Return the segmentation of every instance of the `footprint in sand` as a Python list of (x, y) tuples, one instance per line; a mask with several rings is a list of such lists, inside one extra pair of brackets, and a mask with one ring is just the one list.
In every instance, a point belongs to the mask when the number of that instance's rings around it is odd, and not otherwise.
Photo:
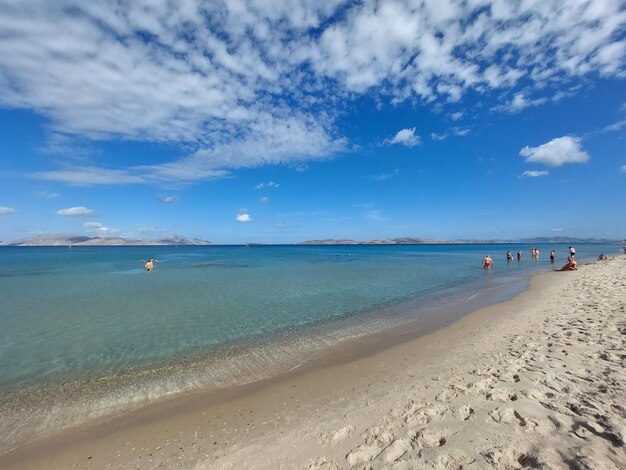
[(521, 426), (525, 425), (525, 422), (522, 416), (514, 409), (510, 407), (504, 408), (497, 408), (489, 413), (489, 415), (492, 419), (498, 423), (503, 424), (517, 424)]
[(389, 445), (381, 456), (384, 461), (388, 463), (392, 463), (398, 460), (413, 448), (410, 439), (397, 439)]
[(308, 470), (340, 470), (340, 467), (338, 465), (323, 458), (318, 458), (310, 462), (306, 468)]
[(507, 402), (512, 401), (516, 401), (518, 398), (516, 393), (512, 391), (500, 389), (495, 389), (486, 394), (487, 399), (494, 401)]
[(453, 411), (453, 416), (459, 420), (464, 421), (468, 419), (474, 414), (474, 410), (468, 404), (464, 404), (458, 408)]
[(457, 393), (453, 390), (449, 389), (447, 389), (438, 394), (435, 398), (436, 401), (447, 403), (451, 402), (453, 399), (457, 397)]
[(447, 442), (442, 431), (435, 429), (425, 429), (417, 433), (416, 438), (417, 443), (423, 448), (430, 448), (443, 446)]

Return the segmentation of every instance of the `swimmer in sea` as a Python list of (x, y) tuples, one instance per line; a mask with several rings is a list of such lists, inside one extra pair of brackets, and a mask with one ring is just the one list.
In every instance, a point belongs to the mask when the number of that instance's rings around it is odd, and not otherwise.
[(493, 268), (494, 263), (492, 259), (488, 254), (483, 260), (483, 265), (484, 269), (491, 269), (492, 266)]
[[(146, 270), (147, 271), (149, 272), (153, 270), (154, 269), (154, 265), (155, 261), (157, 264), (159, 261), (155, 259), (150, 258), (149, 260), (145, 262), (144, 266)], [(141, 261), (144, 262), (144, 260)]]
[(551, 263), (554, 263), (556, 259), (556, 251), (553, 249), (550, 254), (550, 259)]
[(517, 253), (517, 260), (520, 261), (522, 260), (522, 252), (520, 249)]
[(506, 256), (507, 261), (511, 261), (513, 260), (513, 256), (511, 252), (512, 251), (507, 251)]

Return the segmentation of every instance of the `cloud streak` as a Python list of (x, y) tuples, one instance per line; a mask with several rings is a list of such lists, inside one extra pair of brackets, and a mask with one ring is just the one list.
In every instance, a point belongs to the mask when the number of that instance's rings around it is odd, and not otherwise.
[(11, 208), (4, 206), (0, 206), (0, 216), (5, 215), (13, 214), (16, 211), (12, 208)]
[(59, 210), (55, 213), (60, 216), (79, 217), (90, 216), (94, 214), (94, 211), (83, 206), (79, 206), (77, 207), (73, 207)]

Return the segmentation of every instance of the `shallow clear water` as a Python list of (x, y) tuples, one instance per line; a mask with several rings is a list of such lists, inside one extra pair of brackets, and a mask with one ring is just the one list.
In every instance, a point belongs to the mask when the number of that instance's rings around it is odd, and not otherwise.
[[(556, 246), (559, 257), (557, 265), (563, 264), (568, 246), (551, 245), (539, 246), (543, 257), (538, 261), (530, 260), (529, 245), (389, 245), (379, 246), (131, 247), (0, 247), (0, 392), (102, 376), (163, 364), (200, 353), (207, 355), (233, 344), (240, 345), (303, 333), (308, 329), (340, 318), (357, 325), (362, 317), (384, 307), (444, 290), (452, 292), (528, 275), (531, 271), (552, 269), (548, 259), (549, 250)], [(618, 246), (577, 245), (578, 259), (617, 252)], [(503, 259), (507, 249), (524, 251), (524, 261), (508, 263)], [(487, 273), (480, 267), (484, 254), (489, 254), (495, 259), (495, 269)], [(153, 272), (145, 272), (140, 260), (155, 257), (160, 261)], [(393, 315), (384, 320), (393, 324)]]

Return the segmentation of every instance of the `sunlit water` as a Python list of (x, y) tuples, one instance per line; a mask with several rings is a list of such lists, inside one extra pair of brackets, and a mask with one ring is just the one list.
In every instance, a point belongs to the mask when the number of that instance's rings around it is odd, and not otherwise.
[[(107, 399), (97, 414), (190, 388), (244, 383), (294, 367), (311, 354), (330, 347), (344, 339), (391, 326), (421, 313), (417, 306), (470, 292), (527, 279), (532, 272), (553, 269), (547, 256), (553, 247), (558, 251), (557, 267), (565, 262), (567, 245), (540, 245), (541, 260), (531, 261), (528, 245), (389, 245), (381, 246), (129, 247), (100, 247), (0, 248), (0, 398), (11, 407), (48, 388), (58, 395), (58, 387), (73, 382), (84, 400)], [(576, 245), (579, 259), (618, 252), (619, 245)], [(523, 251), (523, 262), (505, 262), (506, 249)], [(0, 427), (26, 420), (14, 413), (0, 416)], [(495, 259), (495, 268), (488, 273), (480, 267), (482, 258), (488, 253)], [(140, 260), (152, 257), (159, 260), (153, 272), (146, 272)], [(107, 383), (86, 392), (83, 384), (106, 378)], [(64, 402), (61, 412), (71, 422), (68, 402)], [(98, 396), (99, 388), (108, 392), (105, 398)], [(116, 388), (128, 387), (124, 394)]]

